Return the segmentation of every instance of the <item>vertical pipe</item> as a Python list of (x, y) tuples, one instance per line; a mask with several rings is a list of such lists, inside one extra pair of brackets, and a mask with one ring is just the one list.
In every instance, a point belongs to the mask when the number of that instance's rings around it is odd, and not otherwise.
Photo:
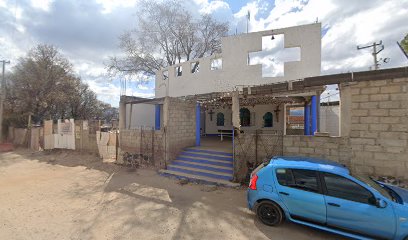
[(307, 102), (305, 102), (304, 111), (304, 135), (310, 135), (310, 119), (309, 121), (310, 108)]
[(316, 101), (317, 121), (316, 119), (317, 125), (316, 132), (320, 132), (321, 130), (320, 124), (321, 126), (320, 119), (320, 114), (321, 116), (320, 108), (321, 110), (320, 106), (321, 102), (320, 101), (320, 96), (321, 98), (320, 92), (319, 92), (316, 97)]
[(160, 130), (160, 106), (161, 105), (157, 104), (155, 106), (155, 130)]
[(126, 107), (125, 96), (121, 96), (120, 98), (119, 109), (119, 129), (121, 130), (126, 128)]
[(311, 130), (310, 135), (314, 135), (317, 129), (317, 98), (315, 94), (311, 99)]
[(200, 129), (201, 125), (200, 127), (201, 113), (200, 105), (198, 102), (196, 105), (196, 146), (200, 146)]

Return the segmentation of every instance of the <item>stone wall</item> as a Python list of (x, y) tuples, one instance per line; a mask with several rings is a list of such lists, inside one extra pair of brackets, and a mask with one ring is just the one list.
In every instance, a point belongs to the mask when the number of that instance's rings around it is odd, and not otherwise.
[(398, 78), (396, 79), (378, 80), (344, 83), (340, 84), (341, 102), (341, 137), (299, 136), (284, 136), (283, 143), (284, 147), (283, 151), (284, 155), (299, 155), (325, 158), (345, 164), (355, 172), (378, 176), (391, 176), (408, 179), (408, 78)]
[(392, 79), (360, 82), (355, 84), (341, 84), (341, 89), (349, 88), (351, 96), (351, 113), (349, 118), (344, 120), (350, 122), (350, 131), (345, 135), (349, 135), (352, 152), (352, 164), (358, 172), (363, 172), (375, 175), (384, 175), (408, 178), (408, 145), (407, 141), (408, 137), (408, 78), (400, 78), (398, 79)]
[(327, 159), (341, 163), (347, 166), (351, 166), (351, 150), (350, 143), (348, 138), (338, 137), (302, 136), (292, 136), (286, 135), (283, 139), (283, 154), (287, 156), (299, 156), (297, 155), (315, 157)]
[(129, 164), (129, 161), (133, 161), (136, 165), (141, 166), (154, 166), (160, 168), (165, 168), (165, 131), (158, 131), (151, 129), (146, 129), (138, 128), (140, 129), (121, 130), (119, 136), (119, 152), (118, 163), (125, 164)]
[(194, 102), (185, 101), (177, 98), (166, 97), (164, 102), (163, 109), (164, 126), (166, 133), (166, 139), (167, 157), (166, 157), (169, 162), (175, 159), (184, 148), (188, 147), (195, 146), (196, 130), (196, 107)]

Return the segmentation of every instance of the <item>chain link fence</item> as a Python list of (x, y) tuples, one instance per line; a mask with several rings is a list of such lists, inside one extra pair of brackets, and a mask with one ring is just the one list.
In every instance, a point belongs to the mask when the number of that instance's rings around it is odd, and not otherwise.
[(275, 156), (283, 155), (283, 131), (255, 131), (250, 133), (241, 133), (234, 136), (234, 180), (240, 182), (249, 182), (249, 175), (251, 171), (264, 161), (268, 160)]
[(157, 131), (150, 127), (137, 127), (139, 128), (128, 130), (121, 130), (119, 136), (119, 145), (120, 151), (119, 158), (119, 162), (131, 167), (134, 168), (146, 166), (155, 166), (160, 167), (164, 164), (165, 156), (165, 131)]

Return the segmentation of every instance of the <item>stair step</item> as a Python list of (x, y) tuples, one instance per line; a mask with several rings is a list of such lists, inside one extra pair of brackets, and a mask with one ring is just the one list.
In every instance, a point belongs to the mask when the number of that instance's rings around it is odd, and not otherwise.
[(174, 166), (176, 167), (180, 167), (189, 169), (194, 170), (206, 172), (207, 171), (210, 173), (216, 173), (225, 174), (226, 176), (230, 176), (234, 173), (233, 172), (232, 168), (228, 169), (225, 169), (214, 167), (215, 166), (211, 167), (207, 166), (197, 165), (194, 164), (181, 162), (173, 161), (173, 163), (168, 166), (170, 167)]
[(226, 174), (218, 173), (212, 173), (208, 171), (193, 169), (191, 169), (183, 167), (178, 167), (169, 165), (166, 170), (170, 170), (176, 172), (181, 172), (189, 174), (203, 176), (217, 179), (230, 180), (232, 179), (232, 175), (228, 174), (228, 176), (224, 175)]
[(194, 162), (199, 163), (208, 164), (216, 166), (218, 166), (233, 167), (233, 163), (231, 162), (222, 161), (212, 160), (203, 159), (197, 158), (193, 158), (181, 155), (175, 160), (181, 160), (190, 162)]
[(239, 184), (224, 180), (211, 178), (209, 177), (201, 176), (185, 173), (177, 172), (169, 170), (160, 170), (159, 173), (166, 176), (166, 175), (170, 175), (179, 178), (184, 178), (192, 180), (194, 180), (206, 183), (221, 185), (229, 187), (238, 187), (241, 185)]
[(197, 157), (201, 158), (210, 159), (218, 160), (232, 162), (233, 158), (231, 157), (223, 157), (214, 155), (198, 153), (193, 153), (184, 151), (184, 152), (181, 153), (181, 155), (193, 157)]
[(188, 152), (204, 153), (217, 155), (228, 156), (232, 157), (233, 155), (232, 153), (216, 151), (210, 150), (205, 150), (192, 148), (188, 148), (184, 150)]
[(196, 166), (210, 167), (212, 168), (228, 170), (233, 171), (233, 167), (231, 166), (222, 166), (210, 164), (202, 163), (198, 162), (194, 162), (183, 160), (175, 160), (170, 164), (190, 164)]

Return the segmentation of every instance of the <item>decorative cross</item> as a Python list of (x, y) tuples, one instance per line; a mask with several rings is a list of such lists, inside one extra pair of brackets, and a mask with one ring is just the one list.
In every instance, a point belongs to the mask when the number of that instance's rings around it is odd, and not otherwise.
[(248, 55), (248, 65), (262, 65), (262, 77), (275, 77), (284, 76), (284, 62), (300, 61), (300, 47), (292, 48), (285, 48), (283, 35), (272, 35), (270, 36), (266, 36), (262, 38), (262, 50), (255, 52), (250, 52)]
[(213, 114), (216, 113), (212, 111), (212, 109), (210, 109), (210, 111), (208, 113), (210, 116), (210, 121), (214, 120), (213, 119)]
[(279, 122), (279, 113), (281, 110), (279, 108), (279, 104), (276, 109), (277, 110), (274, 110), (276, 117), (276, 121)]

